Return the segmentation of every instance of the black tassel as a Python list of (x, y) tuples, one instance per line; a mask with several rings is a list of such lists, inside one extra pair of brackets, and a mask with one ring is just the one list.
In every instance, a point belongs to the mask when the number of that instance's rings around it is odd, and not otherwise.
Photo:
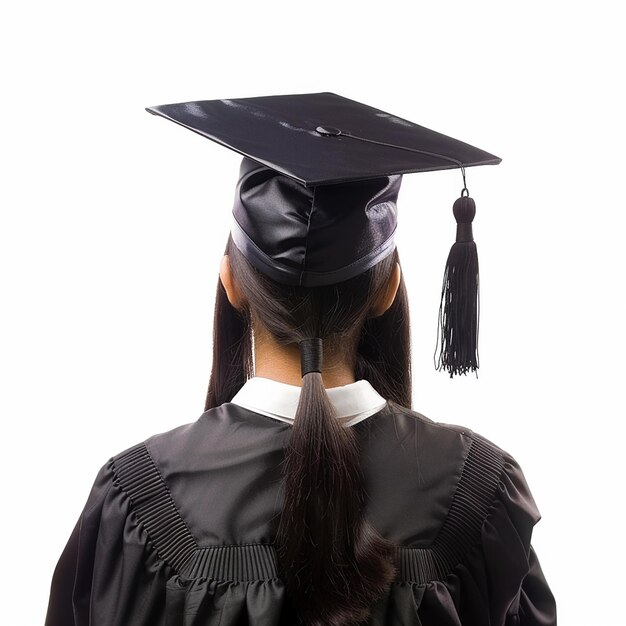
[(469, 371), (476, 372), (479, 366), (478, 355), (479, 297), (479, 272), (477, 250), (472, 233), (472, 222), (476, 211), (474, 199), (462, 193), (461, 197), (454, 202), (453, 210), (457, 223), (457, 236), (447, 259), (442, 287), (435, 365), (438, 371), (444, 369), (449, 372), (451, 378), (456, 374), (465, 374)]

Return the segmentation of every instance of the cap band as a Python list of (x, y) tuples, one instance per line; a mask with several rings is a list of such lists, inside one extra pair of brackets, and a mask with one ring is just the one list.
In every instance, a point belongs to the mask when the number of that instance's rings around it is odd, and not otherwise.
[(279, 283), (291, 285), (310, 286), (320, 286), (338, 283), (347, 280), (364, 272), (376, 264), (395, 250), (395, 227), (391, 234), (382, 244), (359, 259), (340, 269), (324, 272), (317, 272), (309, 270), (302, 271), (294, 268), (287, 267), (263, 252), (246, 233), (234, 217), (231, 221), (231, 234), (233, 242), (250, 263), (260, 271)]
[(308, 338), (300, 341), (301, 363), (301, 371), (303, 378), (307, 373), (314, 372), (322, 372), (322, 339), (318, 337), (314, 338)]

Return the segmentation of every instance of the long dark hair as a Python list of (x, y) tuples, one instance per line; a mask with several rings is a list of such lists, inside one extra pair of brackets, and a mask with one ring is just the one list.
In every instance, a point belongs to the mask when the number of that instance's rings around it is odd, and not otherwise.
[[(276, 537), (276, 546), (280, 569), (290, 598), (304, 625), (346, 626), (366, 622), (378, 598), (387, 592), (397, 573), (392, 543), (380, 535), (364, 516), (365, 495), (363, 490), (358, 441), (354, 429), (340, 425), (324, 387), (321, 373), (311, 372), (303, 377), (299, 402), (283, 460), (283, 505)], [(407, 294), (402, 276), (394, 302), (384, 314), (372, 318), (372, 308), (383, 297), (399, 255), (397, 249), (369, 270), (347, 281), (322, 287), (289, 286), (277, 283), (255, 269), (238, 250), (229, 236), (225, 251), (229, 258), (232, 275), (242, 293), (244, 304), (239, 311), (229, 303), (223, 284), (218, 280), (214, 321), (213, 362), (205, 410), (230, 401), (247, 379), (254, 375), (252, 353), (252, 328), (260, 323), (280, 345), (295, 344), (304, 338), (319, 337), (323, 339), (324, 368), (335, 358), (351, 358), (356, 380), (366, 379), (384, 398), (411, 409), (410, 330)]]

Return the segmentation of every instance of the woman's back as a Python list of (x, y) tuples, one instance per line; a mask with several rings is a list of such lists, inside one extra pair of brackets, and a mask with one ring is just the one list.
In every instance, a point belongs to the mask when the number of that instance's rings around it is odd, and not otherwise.
[[(389, 125), (385, 113), (330, 93), (291, 96), (182, 103), (149, 109), (242, 153), (231, 230), (221, 262), (215, 302), (212, 367), (204, 413), (195, 423), (156, 436), (120, 454), (104, 466), (55, 575), (47, 626), (222, 625), (325, 625), (404, 624), (457, 625), (555, 624), (554, 602), (530, 545), (531, 529), (540, 517), (518, 465), (509, 455), (467, 429), (436, 424), (412, 411), (410, 309), (394, 238), (402, 172), (441, 169), (499, 162), (498, 157), (417, 125)], [(478, 265), (470, 226), (476, 208), (465, 186), (453, 209), (460, 226), (446, 266), (440, 313), (441, 339), (439, 365), (452, 375), (477, 369)], [(273, 379), (277, 384), (254, 395), (260, 378)], [(356, 124), (364, 135), (342, 134)]]
[[(280, 397), (267, 395), (256, 402), (265, 415), (230, 401), (207, 411), (195, 422), (153, 437), (115, 456), (100, 472), (80, 520), (55, 573), (47, 625), (85, 624), (130, 625), (141, 624), (265, 625), (299, 623), (281, 579), (274, 541), (281, 505), (281, 464), (292, 427), (289, 421), (268, 416), (280, 405)], [(397, 578), (373, 609), (369, 624), (475, 625), (556, 624), (554, 601), (530, 543), (532, 528), (540, 516), (519, 466), (509, 454), (468, 429), (436, 422), (389, 401), (381, 409), (351, 425), (359, 442), (368, 520), (396, 546)], [(366, 380), (335, 389), (338, 402), (356, 385), (369, 385)], [(380, 397), (374, 392), (368, 401), (373, 408)], [(359, 412), (366, 415), (368, 406), (360, 405)]]

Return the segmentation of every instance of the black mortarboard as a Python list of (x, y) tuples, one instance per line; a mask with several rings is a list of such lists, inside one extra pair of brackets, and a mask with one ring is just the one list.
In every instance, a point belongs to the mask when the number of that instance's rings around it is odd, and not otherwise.
[[(238, 248), (257, 269), (280, 283), (308, 286), (326, 285), (346, 280), (370, 268), (393, 250), (397, 215), (396, 202), (403, 174), (454, 168), (464, 168), (469, 166), (499, 163), (502, 159), (470, 145), (369, 106), (330, 92), (177, 103), (146, 108), (151, 113), (160, 115), (243, 155), (233, 208), (232, 237)], [(441, 354), (438, 367), (447, 369), (451, 375), (477, 369), (478, 293), (478, 266), (470, 227), (475, 208), (465, 186), (453, 209), (458, 222), (457, 241), (448, 258), (440, 308)]]

